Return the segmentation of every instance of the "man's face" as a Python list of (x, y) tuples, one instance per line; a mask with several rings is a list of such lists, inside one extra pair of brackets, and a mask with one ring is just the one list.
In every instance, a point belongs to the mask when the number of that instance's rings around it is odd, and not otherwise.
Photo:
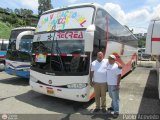
[(115, 59), (110, 57), (108, 57), (108, 61), (110, 64), (114, 64), (115, 63)]
[(104, 57), (104, 56), (102, 52), (98, 52), (97, 55), (97, 59), (98, 61), (102, 61)]

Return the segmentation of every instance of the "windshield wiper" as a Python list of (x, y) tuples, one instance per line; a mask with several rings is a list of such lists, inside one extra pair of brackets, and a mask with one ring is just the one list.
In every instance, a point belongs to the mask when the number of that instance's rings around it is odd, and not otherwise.
[(58, 44), (57, 38), (56, 40), (55, 38), (56, 44), (56, 48), (57, 56), (59, 57), (60, 65), (63, 72), (64, 70), (64, 65), (62, 59), (60, 55), (61, 54), (61, 50)]

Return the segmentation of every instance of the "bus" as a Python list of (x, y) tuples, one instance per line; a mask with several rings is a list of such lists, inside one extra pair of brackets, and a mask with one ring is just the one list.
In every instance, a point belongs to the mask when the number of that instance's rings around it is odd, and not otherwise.
[(158, 79), (158, 83), (157, 88), (158, 88), (157, 90), (159, 94), (158, 93), (159, 97), (159, 101), (160, 99), (160, 31), (159, 33), (160, 29), (160, 19), (154, 19), (156, 20), (152, 20), (149, 25), (148, 28), (146, 42), (146, 54), (150, 54), (151, 55), (156, 56), (156, 67)]
[(75, 101), (86, 102), (92, 99), (95, 95), (94, 90), (89, 83), (90, 69), (91, 62), (95, 60), (97, 55), (97, 52), (100, 51), (104, 52), (106, 59), (111, 54), (116, 55), (117, 61), (122, 64), (123, 68), (122, 76), (132, 70), (136, 67), (137, 59), (137, 43), (138, 41), (134, 35), (111, 16), (104, 8), (99, 5), (95, 3), (88, 3), (86, 4), (81, 4), (73, 5), (66, 7), (62, 8), (58, 8), (44, 12), (40, 18), (36, 30), (33, 41), (32, 52), (32, 58), (30, 74), (30, 85), (34, 91), (44, 94), (56, 97)]
[(1, 66), (0, 64), (0, 70), (3, 70), (4, 69), (5, 59), (8, 46), (9, 42), (9, 40), (5, 39), (0, 39), (0, 62)]
[(18, 27), (20, 28), (16, 28), (11, 31), (10, 39), (9, 40), (9, 44), (6, 57), (5, 70), (6, 73), (20, 77), (25, 78), (29, 78), (30, 74), (30, 70), (31, 54), (31, 50), (32, 42), (34, 35), (35, 28), (33, 27)]

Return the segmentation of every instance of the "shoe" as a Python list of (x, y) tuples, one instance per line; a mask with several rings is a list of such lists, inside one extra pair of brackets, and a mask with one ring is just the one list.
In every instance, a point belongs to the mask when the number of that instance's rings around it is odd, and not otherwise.
[(100, 110), (101, 109), (95, 108), (93, 112), (99, 112)]
[(119, 114), (119, 112), (113, 112), (115, 111), (111, 112), (111, 113), (114, 118), (118, 118)]
[(111, 107), (107, 109), (109, 110), (107, 111), (113, 111), (115, 110)]
[(105, 113), (106, 113), (106, 109), (104, 108), (102, 108), (102, 112)]

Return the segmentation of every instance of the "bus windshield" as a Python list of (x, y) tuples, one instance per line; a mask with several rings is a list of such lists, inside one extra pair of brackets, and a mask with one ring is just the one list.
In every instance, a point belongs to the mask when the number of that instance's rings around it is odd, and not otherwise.
[[(55, 32), (50, 36), (54, 36), (52, 38), (46, 41), (42, 41), (48, 39), (48, 35), (49, 36), (51, 35), (42, 34), (40, 40), (40, 41), (33, 42), (32, 51), (33, 56), (32, 57), (32, 67), (30, 67), (36, 71), (38, 71), (44, 73), (48, 72), (51, 73), (55, 73), (59, 72), (61, 76), (62, 75), (76, 75), (74, 74), (81, 75), (88, 74), (89, 68), (89, 55), (84, 52), (84, 35), (83, 31), (78, 31), (74, 32), (68, 31), (67, 32), (63, 32), (64, 36), (59, 35), (59, 32)], [(74, 33), (76, 34), (72, 36), (69, 34), (69, 36), (68, 37), (68, 33)], [(83, 54), (87, 55), (82, 57), (81, 55), (85, 55)], [(36, 37), (35, 35), (35, 37), (34, 40)]]
[(33, 39), (33, 35), (25, 35), (27, 36), (23, 36), (20, 43), (19, 48), (20, 51), (31, 52), (32, 41)]
[(5, 41), (1, 40), (3, 41), (0, 40), (0, 51), (7, 51), (8, 45), (8, 41), (4, 40)]
[[(43, 53), (41, 54), (46, 53), (59, 54), (60, 51), (61, 54), (83, 54), (84, 52), (84, 41), (82, 40), (70, 40), (68, 41), (64, 40), (60, 40), (58, 41), (57, 39), (57, 41), (53, 43), (51, 41), (47, 41), (35, 42), (33, 44), (33, 53)], [(52, 50), (52, 43), (53, 45), (54, 46)], [(57, 51), (59, 50), (59, 52)]]
[(32, 29), (19, 29), (17, 30), (12, 30), (11, 33), (9, 41), (9, 44), (8, 49), (15, 50), (16, 50), (16, 42), (17, 36), (22, 32), (30, 30), (28, 31), (35, 31)]
[(33, 35), (26, 35), (22, 36), (21, 41), (20, 39), (19, 50), (16, 50), (16, 39), (18, 38), (16, 38), (21, 32), (28, 31), (28, 30), (32, 31), (32, 29), (22, 29), (20, 30), (14, 30), (12, 31), (9, 43), (9, 48), (8, 46), (7, 54), (6, 58), (9, 60), (23, 62), (30, 62), (31, 60), (31, 48), (33, 39)]

